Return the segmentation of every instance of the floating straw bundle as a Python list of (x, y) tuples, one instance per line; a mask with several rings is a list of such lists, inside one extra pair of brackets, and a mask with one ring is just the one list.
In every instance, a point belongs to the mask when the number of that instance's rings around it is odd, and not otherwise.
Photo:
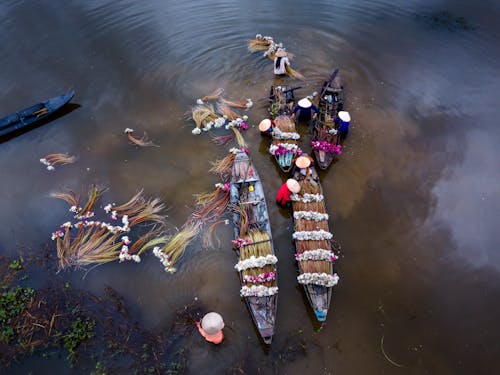
[(222, 94), (224, 91), (224, 89), (222, 88), (218, 88), (209, 94), (205, 96), (200, 99), (202, 102), (206, 102), (206, 101), (218, 99)]
[(126, 128), (123, 133), (126, 133), (130, 143), (140, 147), (160, 147), (148, 139), (147, 133), (146, 135), (145, 131), (143, 135), (141, 138), (136, 138), (131, 134), (135, 131), (134, 130), (130, 128)]
[(71, 164), (77, 161), (79, 159), (75, 156), (71, 156), (67, 154), (59, 153), (55, 153), (53, 154), (49, 154), (42, 158), (40, 160), (41, 163), (47, 166), (47, 170), (54, 170), (56, 165), (62, 165)]
[(292, 77), (303, 81), (306, 79), (302, 74), (292, 68), (291, 68), (287, 63), (285, 68), (287, 74)]
[(241, 118), (241, 115), (240, 115), (232, 110), (228, 105), (222, 102), (218, 102), (217, 105), (217, 110), (220, 115), (225, 116), (231, 121), (238, 119), (236, 118)]

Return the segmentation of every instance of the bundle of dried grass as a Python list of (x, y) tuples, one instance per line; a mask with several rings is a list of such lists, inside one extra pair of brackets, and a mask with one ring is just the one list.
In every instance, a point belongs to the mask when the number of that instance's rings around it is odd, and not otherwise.
[(303, 273), (321, 273), (332, 274), (333, 268), (332, 263), (328, 261), (323, 260), (319, 261), (315, 260), (309, 260), (305, 261), (301, 261), (300, 264), (300, 269), (301, 269)]
[(296, 211), (313, 211), (321, 213), (326, 213), (325, 205), (321, 202), (309, 202), (307, 203), (298, 201), (294, 201), (293, 204), (293, 210)]
[(235, 112), (226, 104), (222, 102), (218, 102), (217, 105), (217, 110), (220, 115), (225, 116), (231, 121), (235, 120), (242, 117), (241, 115)]
[(299, 253), (301, 253), (307, 250), (316, 249), (322, 249), (331, 250), (331, 244), (329, 240), (307, 240), (303, 241), (296, 241), (296, 246), (298, 254)]
[(136, 138), (131, 134), (135, 131), (134, 130), (130, 128), (126, 128), (124, 132), (126, 133), (129, 140), (131, 144), (141, 147), (160, 147), (148, 139), (147, 133), (146, 135), (145, 131), (143, 135), (141, 138)]
[(251, 243), (240, 248), (240, 260), (247, 259), (253, 256), (256, 257), (266, 256), (267, 255), (272, 254), (272, 249), (269, 235), (266, 231), (256, 230), (251, 230), (246, 236), (240, 236)]
[(227, 144), (236, 138), (234, 133), (230, 133), (232, 134), (217, 136), (213, 135), (209, 136), (211, 137), (211, 142), (219, 146), (222, 146)]
[(201, 98), (201, 101), (205, 102), (210, 100), (214, 100), (217, 99), (223, 94), (224, 90), (223, 88), (218, 88), (214, 90), (214, 91), (207, 95)]
[(295, 221), (295, 231), (314, 231), (323, 230), (328, 232), (329, 231), (328, 222), (327, 220), (320, 221), (308, 220), (301, 219)]
[(210, 172), (219, 175), (223, 181), (227, 181), (229, 178), (232, 172), (232, 168), (235, 158), (236, 155), (230, 152), (227, 156), (220, 160), (218, 160), (214, 162), (212, 162), (212, 168), (208, 171)]
[(192, 215), (193, 218), (198, 219), (204, 221), (212, 221), (220, 217), (228, 206), (230, 200), (229, 189), (224, 186), (218, 187), (212, 192), (199, 194), (196, 197), (196, 206), (195, 210)]
[(170, 267), (175, 270), (173, 267), (178, 260), (183, 256), (188, 245), (197, 237), (201, 230), (203, 223), (199, 220), (188, 220), (181, 229), (181, 230), (172, 237), (171, 237), (169, 241), (161, 250), (169, 259)]
[(260, 38), (255, 38), (247, 41), (247, 46), (249, 51), (253, 53), (268, 50), (271, 44), (271, 40)]
[(88, 218), (93, 216), (94, 209), (95, 205), (105, 191), (107, 191), (107, 188), (102, 187), (95, 185), (90, 187), (88, 193), (88, 197), (82, 209), (80, 205), (81, 194), (76, 195), (73, 191), (61, 192), (54, 192), (50, 193), (51, 197), (64, 200), (71, 206), (70, 211), (75, 213), (75, 218), (80, 219)]
[(300, 73), (292, 68), (287, 64), (286, 65), (286, 73), (293, 78), (295, 78), (304, 81), (306, 78)]
[(248, 107), (248, 101), (233, 101), (227, 100), (224, 98), (220, 98), (220, 102), (230, 107), (240, 108), (243, 109), (247, 109)]
[(40, 162), (45, 165), (46, 165), (48, 170), (54, 170), (56, 165), (62, 165), (71, 164), (77, 161), (79, 157), (73, 156), (71, 156), (67, 154), (59, 153), (55, 153), (53, 154), (49, 154), (45, 156), (46, 157), (40, 159)]

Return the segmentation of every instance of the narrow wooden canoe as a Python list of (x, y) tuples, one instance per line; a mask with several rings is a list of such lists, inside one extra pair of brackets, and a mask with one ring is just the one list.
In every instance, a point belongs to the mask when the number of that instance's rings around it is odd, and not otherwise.
[(72, 91), (62, 95), (58, 96), (37, 104), (4, 117), (0, 119), (0, 137), (15, 131), (26, 127), (41, 120), (46, 118), (57, 111), (71, 100), (76, 92)]
[[(339, 146), (339, 138), (337, 133), (338, 125), (334, 122), (337, 117), (339, 111), (343, 111), (344, 101), (344, 91), (338, 73), (340, 69), (336, 69), (331, 75), (328, 80), (324, 81), (322, 88), (320, 92), (318, 108), (319, 114), (312, 128), (312, 147), (317, 164), (319, 168), (325, 170), (330, 166), (334, 159), (336, 154), (333, 146)], [(317, 144), (320, 148), (315, 148), (314, 142), (318, 142), (322, 145)]]
[(269, 151), (274, 157), (279, 166), (283, 172), (288, 173), (291, 169), (293, 165), (293, 159), (302, 152), (298, 145), (299, 136), (294, 120), (290, 117), (293, 112), (294, 100), (294, 95), (293, 91), (299, 88), (292, 88), (289, 86), (272, 86), (270, 92), (269, 100), (270, 104), (269, 110), (270, 116), (275, 122), (275, 126), (272, 134), (272, 143), (270, 146)]
[[(246, 303), (253, 320), (264, 342), (270, 345), (274, 332), (277, 304), (276, 260), (274, 250), (272, 236), (267, 207), (265, 199), (263, 187), (258, 174), (246, 152), (239, 151), (235, 157), (230, 184), (230, 196), (231, 204), (240, 208), (234, 210), (233, 218), (235, 242), (240, 241), (240, 245), (235, 245), (239, 259), (238, 265), (245, 269), (239, 270), (242, 288), (241, 293)], [(244, 296), (244, 289), (248, 292), (249, 288), (260, 289), (260, 295), (252, 295)], [(269, 281), (257, 281), (258, 276)]]
[(338, 277), (334, 272), (333, 262), (336, 258), (333, 252), (331, 239), (332, 235), (329, 231), (327, 212), (321, 185), (315, 169), (311, 166), (304, 175), (304, 170), (295, 169), (293, 176), (301, 185), (301, 191), (297, 194), (292, 195), (292, 201), (294, 224), (294, 238), (296, 249), (295, 257), (298, 262), (299, 273), (298, 280), (304, 287), (305, 292), (318, 321), (325, 322), (330, 305), (333, 286), (337, 283)]

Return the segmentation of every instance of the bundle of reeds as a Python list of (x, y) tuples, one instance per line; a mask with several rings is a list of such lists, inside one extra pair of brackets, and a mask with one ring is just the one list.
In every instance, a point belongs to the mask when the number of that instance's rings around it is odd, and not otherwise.
[[(251, 243), (240, 248), (240, 260), (250, 259), (252, 256), (256, 258), (272, 254), (272, 249), (270, 239), (268, 234), (266, 231), (256, 230), (251, 230), (246, 236), (239, 236)], [(250, 268), (242, 271), (242, 277), (248, 276), (252, 276), (256, 277), (260, 274), (265, 273), (276, 272), (276, 269), (274, 265), (266, 265), (263, 267), (257, 268)], [(276, 281), (275, 279), (261, 284), (269, 287), (276, 286)], [(251, 285), (254, 283), (248, 283)]]
[(92, 185), (89, 189), (87, 193), (88, 197), (83, 207), (84, 208), (80, 207), (81, 194), (76, 195), (73, 191), (59, 192), (54, 192), (50, 193), (51, 197), (64, 200), (71, 206), (70, 211), (75, 213), (75, 218), (80, 219), (84, 219), (93, 216), (94, 208), (97, 202), (105, 191), (108, 189), (97, 185)]
[(304, 261), (300, 261), (300, 268), (303, 273), (322, 273), (331, 274), (333, 269), (332, 263), (330, 261), (322, 260), (321, 261), (315, 260), (308, 260)]
[(304, 81), (306, 79), (302, 74), (290, 67), (290, 65), (286, 64), (286, 73), (290, 76), (297, 79)]
[(56, 165), (62, 165), (71, 164), (77, 161), (78, 157), (62, 153), (52, 153), (54, 154), (49, 154), (45, 156), (46, 157), (40, 159), (40, 162), (45, 165), (46, 165), (48, 170), (54, 170)]
[(296, 246), (298, 254), (308, 250), (317, 249), (323, 249), (330, 250), (331, 248), (331, 244), (329, 240), (304, 240), (300, 241), (296, 241)]
[(212, 168), (208, 171), (215, 174), (216, 174), (220, 176), (222, 180), (226, 181), (228, 180), (230, 176), (232, 171), (232, 167), (236, 156), (234, 153), (229, 153), (227, 156), (220, 160), (218, 160), (214, 162), (212, 162)]
[(153, 222), (161, 225), (165, 224), (165, 216), (160, 213), (166, 208), (159, 198), (151, 199), (146, 199), (143, 194), (143, 190), (142, 189), (127, 202), (121, 205), (113, 206), (112, 209), (115, 218), (122, 218), (127, 215), (130, 227), (145, 222)]
[(171, 237), (168, 243), (162, 248), (161, 247), (161, 252), (168, 256), (171, 269), (175, 271), (174, 265), (183, 255), (188, 245), (197, 237), (201, 230), (203, 224), (202, 221), (190, 219), (183, 226), (175, 235)]
[(316, 231), (320, 230), (329, 231), (328, 222), (327, 220), (318, 221), (301, 219), (295, 221), (295, 231)]
[(253, 53), (255, 52), (266, 51), (270, 47), (272, 39), (256, 38), (247, 41), (247, 46), (249, 51)]
[(220, 98), (220, 102), (230, 107), (232, 107), (244, 109), (248, 109), (248, 101), (231, 101), (224, 98)]
[(191, 108), (189, 112), (185, 116), (193, 119), (197, 127), (193, 131), (193, 133), (200, 134), (203, 125), (203, 130), (208, 130), (207, 125), (212, 122), (216, 121), (219, 117), (215, 111), (213, 105), (209, 104), (204, 104), (200, 105), (197, 105)]
[(224, 91), (224, 89), (222, 88), (218, 88), (214, 90), (214, 91), (207, 95), (201, 98), (201, 101), (206, 102), (206, 101), (218, 99), (222, 94)]
[(127, 128), (123, 131), (126, 133), (129, 140), (131, 144), (141, 147), (160, 147), (148, 139), (148, 135), (144, 132), (143, 136), (140, 138), (135, 137), (131, 134), (135, 131), (131, 128)]
[(241, 118), (242, 116), (231, 109), (230, 106), (222, 102), (218, 102), (217, 105), (217, 111), (220, 115), (225, 116), (231, 121), (238, 119), (236, 118)]
[(196, 208), (192, 215), (195, 218), (204, 221), (212, 221), (220, 217), (228, 206), (230, 201), (229, 190), (224, 187), (217, 187), (213, 192), (207, 193), (203, 193), (196, 195)]

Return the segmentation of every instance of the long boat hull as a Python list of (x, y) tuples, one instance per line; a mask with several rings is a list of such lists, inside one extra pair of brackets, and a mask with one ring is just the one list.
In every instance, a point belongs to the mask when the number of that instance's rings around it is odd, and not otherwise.
[(70, 101), (76, 93), (72, 91), (62, 95), (58, 96), (37, 104), (4, 117), (0, 119), (0, 137), (29, 126), (48, 117), (53, 114)]
[[(313, 284), (304, 284), (304, 290), (318, 322), (325, 322), (330, 307), (332, 296), (332, 291), (333, 287), (329, 287)], [(296, 250), (296, 254), (302, 253), (319, 248), (332, 251), (332, 244), (330, 240), (324, 241), (309, 241), (305, 242), (295, 239)], [(302, 187), (305, 180), (309, 180), (309, 183), (317, 188), (320, 195), (323, 196), (323, 191), (319, 179), (314, 167), (310, 166), (310, 175), (305, 176), (297, 169), (294, 173), (293, 178), (298, 180)], [(321, 267), (322, 271), (330, 275), (334, 275), (333, 261), (325, 261), (320, 265), (312, 265), (309, 263), (298, 261), (299, 273), (311, 272), (308, 268), (316, 269), (316, 267)], [(297, 203), (294, 201), (292, 205), (294, 213), (300, 211), (307, 211), (306, 204), (303, 203), (299, 210)], [(294, 225), (295, 231), (300, 231), (303, 224), (300, 219), (297, 219), (294, 214)], [(328, 231), (328, 219), (325, 219), (315, 230), (322, 229)], [(322, 202), (322, 211), (326, 214), (326, 206)], [(300, 197), (302, 193), (302, 189), (298, 196)]]
[[(270, 105), (269, 111), (270, 117), (274, 120), (281, 116), (291, 117), (295, 100), (294, 95), (294, 88), (287, 85), (283, 85), (281, 86), (271, 86), (269, 99)], [(274, 155), (275, 160), (283, 172), (288, 173), (293, 166), (293, 160), (297, 153), (289, 153), (279, 155)], [(273, 133), (273, 144), (277, 144), (281, 141), (276, 133)], [(282, 142), (297, 144), (296, 140), (285, 140)], [(294, 132), (296, 131), (294, 125)]]
[[(343, 110), (344, 100), (344, 91), (338, 75), (338, 69), (336, 69), (329, 78), (328, 80), (324, 81), (320, 94), (318, 109), (319, 113), (316, 121), (312, 129), (312, 141), (316, 141), (320, 142), (325, 141), (333, 145), (339, 145), (340, 140), (338, 134), (331, 134), (333, 129), (338, 131), (338, 127), (334, 122), (338, 112)], [(327, 169), (331, 164), (335, 157), (335, 153), (322, 151), (324, 150), (314, 149), (314, 156), (319, 168), (323, 170)]]
[[(250, 210), (249, 221), (249, 232), (256, 231), (263, 231), (267, 233), (270, 246), (271, 254), (274, 255), (274, 250), (268, 212), (264, 194), (263, 187), (258, 174), (246, 153), (240, 151), (235, 158), (234, 165), (245, 165), (245, 178), (240, 178), (233, 173), (230, 184), (230, 199), (232, 204), (238, 206), (243, 205), (248, 206)], [(271, 344), (274, 333), (277, 305), (277, 294), (262, 297), (256, 296), (244, 297), (247, 306), (254, 322), (263, 340), (267, 344)], [(241, 218), (239, 213), (235, 210), (233, 215), (234, 231), (234, 238), (237, 239), (242, 235), (240, 232), (240, 224)], [(240, 272), (240, 276), (241, 286), (245, 285), (243, 278), (243, 272)], [(238, 258), (241, 250), (237, 250)], [(249, 186), (253, 187), (251, 192)]]

